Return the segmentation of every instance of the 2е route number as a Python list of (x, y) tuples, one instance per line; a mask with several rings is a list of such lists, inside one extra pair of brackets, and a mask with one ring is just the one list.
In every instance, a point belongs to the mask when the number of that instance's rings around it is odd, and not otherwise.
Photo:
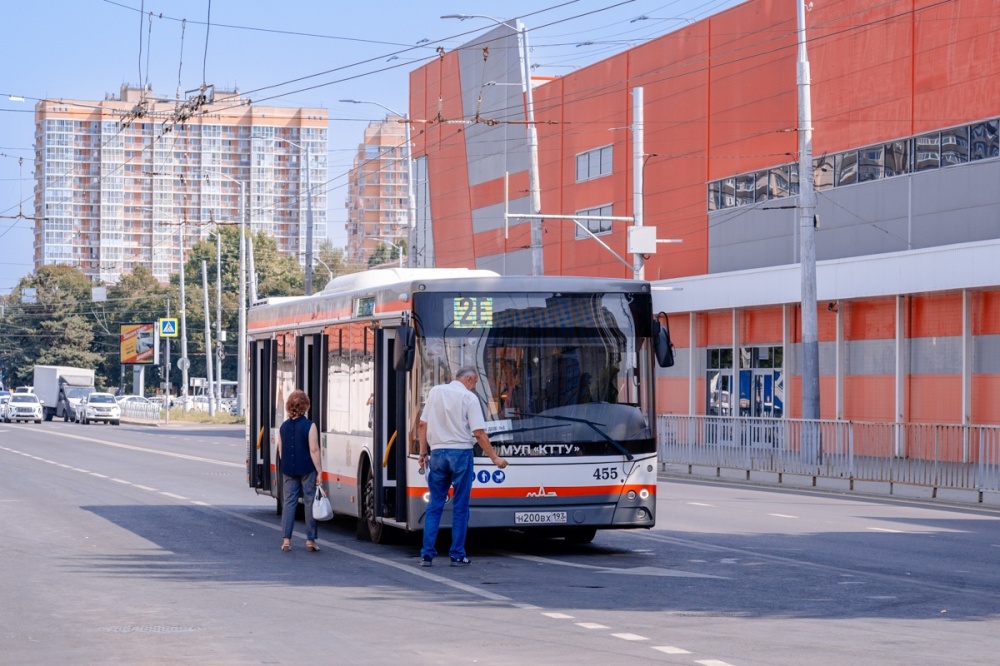
[(617, 467), (598, 467), (593, 474), (593, 477), (598, 480), (614, 480), (619, 478), (619, 471)]

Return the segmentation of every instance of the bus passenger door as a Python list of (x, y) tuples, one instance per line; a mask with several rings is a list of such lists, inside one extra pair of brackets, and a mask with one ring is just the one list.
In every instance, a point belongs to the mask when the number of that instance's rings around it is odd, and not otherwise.
[(310, 409), (306, 416), (316, 425), (320, 433), (325, 432), (326, 422), (326, 398), (325, 385), (326, 353), (325, 336), (320, 333), (298, 337), (296, 341), (296, 388), (304, 391), (310, 399)]
[(275, 342), (271, 340), (253, 341), (250, 349), (249, 372), (248, 411), (247, 415), (249, 440), (248, 445), (249, 481), (250, 487), (265, 491), (271, 491), (273, 487), (271, 469), (272, 455), (270, 442), (273, 423), (275, 391)]
[(395, 337), (395, 331), (391, 329), (376, 329), (376, 339), (374, 409), (375, 418), (373, 426), (373, 465), (381, 472), (375, 474), (375, 515), (405, 523), (407, 518), (406, 511), (406, 494), (405, 463), (408, 451), (406, 426), (405, 373), (397, 373), (393, 365)]

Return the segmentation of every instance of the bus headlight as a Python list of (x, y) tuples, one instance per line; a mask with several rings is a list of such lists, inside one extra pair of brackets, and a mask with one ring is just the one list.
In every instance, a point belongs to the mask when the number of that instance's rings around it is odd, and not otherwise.
[(639, 494), (640, 498), (644, 500), (648, 499), (649, 495), (649, 491), (646, 489), (642, 489)]
[(631, 501), (636, 499), (636, 495), (635, 491), (631, 490), (627, 492), (627, 499)]
[(425, 503), (429, 503), (430, 499), (430, 494), (429, 492), (425, 492), (423, 496), (423, 500)]

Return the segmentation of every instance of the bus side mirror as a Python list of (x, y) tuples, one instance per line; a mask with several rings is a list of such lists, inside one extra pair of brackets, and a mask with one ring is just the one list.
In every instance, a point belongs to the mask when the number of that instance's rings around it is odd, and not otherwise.
[[(653, 319), (652, 334), (654, 352), (658, 365), (665, 368), (672, 367), (675, 362), (673, 345), (670, 338), (669, 327), (669, 322), (666, 313), (661, 313)], [(665, 325), (661, 325), (660, 320), (662, 316)]]
[(394, 369), (398, 372), (409, 372), (412, 368), (414, 364), (415, 350), (415, 331), (413, 327), (407, 324), (401, 324), (396, 330), (394, 350)]

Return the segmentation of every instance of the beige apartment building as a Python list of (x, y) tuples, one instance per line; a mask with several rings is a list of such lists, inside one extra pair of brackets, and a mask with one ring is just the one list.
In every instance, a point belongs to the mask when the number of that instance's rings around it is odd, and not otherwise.
[(346, 257), (349, 262), (365, 265), (374, 251), (383, 243), (390, 248), (407, 239), (408, 227), (408, 157), (406, 146), (404, 119), (390, 114), (384, 121), (370, 123), (365, 130), (363, 141), (358, 147), (349, 176), (349, 187), (346, 205), (348, 212), (346, 225), (347, 235)]
[(208, 90), (200, 101), (156, 98), (151, 90), (122, 86), (119, 96), (109, 95), (102, 101), (44, 100), (35, 107), (35, 268), (49, 264), (74, 264), (95, 282), (114, 283), (138, 266), (146, 266), (163, 283), (178, 270), (187, 250), (197, 241), (208, 237), (216, 224), (240, 224), (242, 211), (249, 229), (275, 238), (279, 251), (305, 263), (309, 190), (312, 194), (314, 249), (326, 235), (328, 111), (321, 109), (254, 106), (237, 91)]

